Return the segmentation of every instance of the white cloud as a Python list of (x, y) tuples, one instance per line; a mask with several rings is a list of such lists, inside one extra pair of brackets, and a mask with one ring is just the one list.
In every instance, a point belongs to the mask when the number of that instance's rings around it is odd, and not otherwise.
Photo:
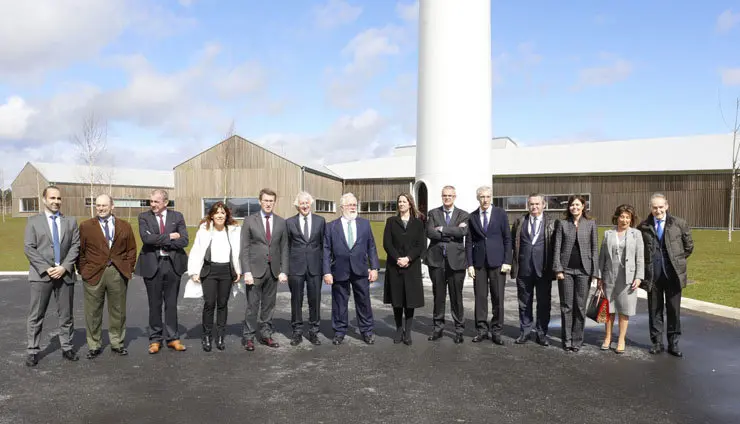
[(626, 80), (632, 73), (634, 69), (633, 65), (630, 61), (608, 54), (602, 54), (601, 59), (610, 63), (605, 65), (586, 68), (580, 70), (578, 76), (578, 80), (576, 84), (577, 88), (588, 86), (602, 86), (611, 85)]
[(351, 6), (348, 2), (341, 0), (330, 0), (325, 4), (315, 7), (313, 11), (316, 25), (321, 28), (329, 29), (354, 22), (359, 17), (362, 12), (362, 7), (358, 6)]
[(727, 33), (735, 26), (740, 23), (740, 12), (734, 14), (731, 9), (727, 9), (719, 15), (716, 24), (716, 28), (717, 32), (722, 33)]
[(214, 85), (222, 98), (233, 98), (242, 96), (256, 91), (264, 87), (267, 83), (267, 78), (266, 73), (261, 64), (255, 61), (247, 61), (229, 70), (225, 70), (219, 75), (214, 75), (215, 78)]
[(719, 70), (721, 75), (723, 85), (729, 86), (733, 86), (740, 85), (740, 68), (723, 68)]
[(37, 112), (27, 104), (23, 98), (17, 96), (13, 96), (8, 98), (5, 104), (0, 104), (0, 139), (18, 139), (23, 137), (29, 124), (30, 118)]
[(412, 3), (404, 3), (400, 2), (396, 4), (396, 12), (398, 16), (402, 19), (406, 21), (418, 21), (419, 13), (419, 1), (417, 0)]

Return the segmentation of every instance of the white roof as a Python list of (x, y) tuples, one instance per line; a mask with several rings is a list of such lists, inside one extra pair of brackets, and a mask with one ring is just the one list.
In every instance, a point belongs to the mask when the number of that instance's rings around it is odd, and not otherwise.
[[(96, 184), (105, 184), (125, 186), (133, 186), (163, 188), (174, 188), (174, 171), (111, 167), (95, 167), (94, 169)], [(57, 183), (84, 183), (89, 182), (89, 171), (87, 166), (74, 164), (58, 163), (28, 162), (40, 172), (47, 181)]]
[[(515, 142), (495, 143), (491, 151), (492, 175), (585, 174), (644, 172), (710, 171), (729, 170), (732, 166), (732, 134), (718, 134), (675, 137), (575, 143), (519, 147)], [(414, 178), (416, 165), (415, 160), (415, 146), (412, 153), (408, 146), (404, 146), (402, 153), (387, 157), (331, 165), (327, 166), (345, 179)]]

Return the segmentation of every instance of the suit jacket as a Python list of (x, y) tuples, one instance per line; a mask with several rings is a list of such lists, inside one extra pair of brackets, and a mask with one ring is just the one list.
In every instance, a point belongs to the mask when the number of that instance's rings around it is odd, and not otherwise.
[[(192, 247), (189, 253), (187, 271), (189, 276), (196, 275), (200, 275), (201, 281), (210, 273), (210, 253), (211, 241), (215, 230), (212, 224), (208, 230), (204, 222), (199, 227)], [(237, 225), (226, 226), (226, 229), (231, 251), (231, 269), (233, 278), (241, 274), (240, 258), (240, 229)]]
[(347, 243), (341, 219), (340, 217), (326, 225), (324, 244), (323, 275), (332, 274), (335, 281), (348, 281), (352, 275), (363, 277), (368, 277), (368, 269), (379, 270), (379, 262), (377, 250), (369, 221), (357, 216), (356, 221), (357, 233), (354, 246), (350, 249)]
[(303, 234), (301, 214), (299, 213), (285, 220), (288, 232), (289, 259), (290, 265), (290, 275), (302, 276), (307, 274), (311, 276), (318, 276), (322, 275), (323, 246), (324, 240), (326, 223), (324, 218), (313, 213), (311, 215), (310, 235), (307, 239)]
[[(46, 213), (42, 213), (28, 218), (24, 238), (24, 252), (30, 264), (28, 280), (33, 281), (52, 281), (46, 270), (54, 265), (53, 237), (47, 220)], [(62, 280), (69, 284), (74, 284), (76, 279), (75, 272), (75, 265), (78, 256), (80, 243), (78, 226), (75, 218), (62, 215), (58, 223), (59, 236), (60, 240), (61, 265), (68, 271), (63, 275)]]
[(285, 220), (272, 212), (271, 217), (272, 222), (271, 231), (271, 241), (268, 245), (266, 238), (266, 232), (262, 217), (262, 211), (245, 217), (241, 232), (241, 248), (240, 257), (242, 273), (251, 273), (254, 278), (264, 278), (269, 266), (273, 276), (277, 277), (281, 273), (289, 274), (289, 260), (288, 237)]
[[(142, 246), (136, 266), (135, 273), (145, 278), (151, 278), (157, 273), (159, 262), (159, 250), (167, 251), (172, 262), (174, 272), (179, 276), (186, 272), (188, 259), (185, 250), (189, 243), (189, 238), (183, 215), (178, 211), (167, 209), (165, 221), (165, 232), (161, 234), (157, 217), (151, 210), (139, 214), (138, 220), (140, 237), (142, 241)], [(170, 240), (169, 233), (179, 232), (181, 238), (174, 240)]]
[[(426, 235), (430, 240), (427, 252), (426, 261), (427, 265), (434, 267), (445, 267), (444, 249), (446, 249), (447, 259), (452, 270), (465, 270), (467, 264), (466, 259), (464, 240), (468, 233), (468, 220), (469, 214), (465, 211), (455, 207), (452, 212), (449, 226), (445, 221), (445, 214), (442, 206), (430, 211), (427, 218), (426, 229)], [(442, 226), (442, 231), (437, 231), (436, 228)], [(465, 224), (462, 228), (459, 224)]]
[(483, 230), (481, 222), (481, 213), (479, 207), (469, 215), (468, 223), (469, 229), (465, 245), (468, 266), (493, 268), (512, 263), (512, 239), (507, 214), (503, 209), (491, 206), (489, 210), (490, 214), (487, 231)]
[[(644, 244), (641, 232), (634, 228), (628, 228), (626, 235), (625, 258), (625, 272), (627, 284), (631, 284), (636, 279), (643, 280), (645, 275), (644, 254)], [(617, 278), (618, 269), (614, 269), (613, 264), (618, 262), (617, 250), (618, 248), (618, 239), (616, 229), (606, 230), (599, 253), (599, 266), (597, 272), (597, 276), (602, 279), (605, 285), (609, 286), (613, 286)]]
[[(670, 264), (675, 272), (683, 289), (687, 284), (687, 259), (693, 252), (694, 244), (690, 228), (686, 221), (681, 218), (666, 213), (665, 224), (663, 234), (663, 239)], [(654, 275), (653, 264), (653, 259), (654, 255), (661, 255), (661, 244), (657, 237), (655, 229), (655, 218), (651, 215), (637, 227), (642, 233), (645, 248), (645, 278), (648, 288), (655, 283), (658, 277)]]
[[(546, 214), (542, 214), (542, 229), (539, 236), (544, 237), (545, 248), (544, 253), (543, 276), (551, 280), (555, 278), (552, 273), (555, 221), (547, 216)], [(513, 225), (511, 230), (513, 237), (513, 259), (512, 268), (510, 274), (511, 278), (516, 279), (519, 271), (520, 265), (519, 261), (521, 241), (523, 231), (529, 231), (528, 225), (530, 214), (527, 213), (517, 219)]]
[(597, 276), (598, 272), (598, 233), (596, 220), (580, 218), (577, 232), (572, 218), (562, 219), (557, 221), (555, 235), (555, 243), (553, 257), (553, 272), (557, 273), (563, 272), (569, 261), (577, 237), (581, 255), (581, 259), (584, 270), (592, 277)]
[(95, 217), (82, 222), (79, 227), (80, 247), (78, 263), (79, 272), (85, 282), (92, 285), (97, 285), (110, 260), (125, 279), (131, 279), (135, 268), (137, 248), (135, 237), (131, 225), (123, 219), (115, 218), (113, 241), (112, 245), (109, 249), (107, 240), (101, 228), (98, 218)]

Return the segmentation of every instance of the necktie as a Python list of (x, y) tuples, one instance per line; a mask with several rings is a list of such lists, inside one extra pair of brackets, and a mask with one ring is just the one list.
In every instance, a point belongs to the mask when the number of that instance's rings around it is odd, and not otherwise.
[(108, 242), (109, 248), (112, 244), (112, 239), (110, 234), (109, 225), (108, 226), (109, 219), (105, 219), (104, 221), (103, 219), (105, 235)]
[(352, 226), (352, 222), (348, 220), (347, 225), (348, 244), (351, 250), (352, 246), (353, 248), (354, 242), (354, 236)]
[(159, 224), (160, 234), (164, 234), (165, 230), (165, 228), (162, 214), (160, 213), (156, 214), (159, 218)]
[(270, 244), (271, 240), (271, 232), (270, 223), (269, 218), (270, 220), (270, 215), (265, 215), (266, 239), (267, 243)]
[(487, 214), (487, 210), (485, 211), (483, 211), (483, 230), (486, 231), (487, 231), (488, 223), (489, 225)]
[(303, 230), (304, 237), (307, 241), (309, 238), (309, 229), (308, 225), (307, 216), (305, 216), (303, 217), (304, 221)]
[(657, 230), (656, 228), (657, 235), (659, 240), (662, 240), (663, 236), (663, 220), (658, 220), (657, 223)]
[(449, 225), (451, 216), (450, 215), (450, 211), (445, 211), (445, 219), (446, 225)]
[(59, 236), (59, 232), (56, 220), (60, 215), (51, 215), (52, 223), (53, 248), (55, 265), (59, 265), (61, 262), (60, 241)]

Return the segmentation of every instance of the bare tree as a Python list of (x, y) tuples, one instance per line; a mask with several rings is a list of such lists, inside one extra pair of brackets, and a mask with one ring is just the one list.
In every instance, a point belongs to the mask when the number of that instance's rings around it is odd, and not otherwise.
[(221, 183), (222, 199), (225, 205), (230, 194), (230, 177), (232, 176), (235, 160), (234, 155), (235, 151), (233, 138), (235, 134), (235, 122), (233, 118), (224, 138), (225, 142), (221, 147), (221, 151), (218, 157), (219, 167), (222, 176)]
[(4, 175), (4, 169), (0, 167), (0, 196), (3, 198), (1, 199), (2, 205), (2, 219), (3, 223), (5, 222), (6, 208), (6, 193)]
[(738, 171), (738, 155), (740, 152), (740, 146), (737, 139), (738, 131), (740, 128), (738, 125), (738, 114), (740, 111), (740, 98), (736, 98), (736, 102), (735, 119), (732, 132), (733, 140), (731, 180), (731, 185), (728, 230), (728, 242), (732, 242), (732, 233), (734, 229), (735, 207), (735, 199)]
[(98, 162), (102, 154), (107, 150), (107, 122), (99, 120), (93, 112), (84, 118), (79, 132), (72, 135), (71, 140), (76, 147), (80, 157), (86, 167), (85, 183), (89, 186), (90, 206), (90, 217), (94, 216), (94, 197), (95, 199), (94, 187), (101, 179), (99, 172)]

